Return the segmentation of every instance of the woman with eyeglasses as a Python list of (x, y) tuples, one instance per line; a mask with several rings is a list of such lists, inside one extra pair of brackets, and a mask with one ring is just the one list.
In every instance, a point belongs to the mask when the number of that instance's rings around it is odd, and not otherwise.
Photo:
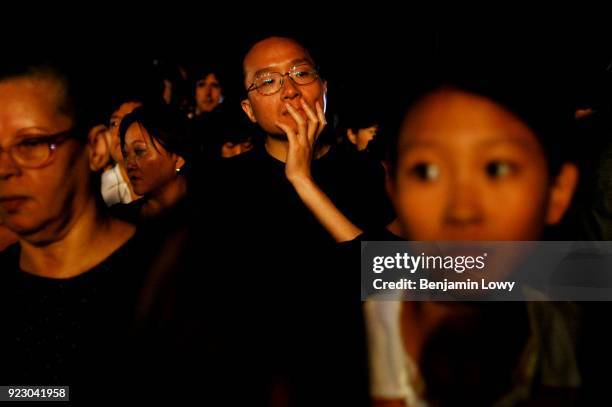
[(98, 124), (103, 122), (101, 101), (105, 100), (100, 90), (91, 87), (91, 73), (83, 69), (85, 64), (73, 65), (74, 70), (63, 65), (39, 62), (1, 68), (0, 74), (0, 222), (18, 236), (18, 242), (0, 254), (0, 319), (3, 325), (0, 337), (0, 383), (26, 385), (70, 385), (71, 401), (104, 396), (95, 392), (96, 387), (110, 378), (119, 385), (121, 372), (129, 371), (126, 359), (133, 307), (148, 261), (134, 225), (109, 216), (99, 193), (99, 173), (106, 158), (106, 145)]

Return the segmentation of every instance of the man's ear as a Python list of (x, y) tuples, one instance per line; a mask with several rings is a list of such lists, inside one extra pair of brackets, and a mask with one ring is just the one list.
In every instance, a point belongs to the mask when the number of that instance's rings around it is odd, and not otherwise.
[(578, 169), (574, 164), (566, 163), (561, 168), (551, 188), (546, 216), (546, 223), (549, 225), (553, 225), (559, 223), (569, 206), (575, 190), (578, 180)]
[(91, 129), (88, 134), (88, 152), (90, 169), (95, 172), (102, 170), (110, 161), (110, 149), (107, 142), (109, 138), (109, 131), (105, 125), (100, 124)]
[(247, 115), (251, 122), (256, 123), (257, 121), (254, 115), (251, 103), (248, 99), (245, 99), (241, 101), (241, 106), (246, 115)]

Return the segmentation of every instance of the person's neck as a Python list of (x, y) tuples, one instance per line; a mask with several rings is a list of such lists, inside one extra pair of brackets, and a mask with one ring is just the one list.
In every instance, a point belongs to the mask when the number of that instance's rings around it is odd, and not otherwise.
[[(289, 142), (286, 140), (281, 140), (268, 136), (265, 142), (265, 148), (268, 154), (279, 161), (286, 163), (287, 155), (288, 154)], [(331, 148), (330, 144), (322, 144), (315, 147), (314, 159), (318, 159), (328, 153)]]
[(173, 180), (168, 183), (153, 194), (147, 197), (143, 205), (141, 214), (144, 219), (154, 217), (174, 206), (186, 196), (187, 192), (187, 182), (183, 176), (176, 176)]
[(133, 236), (135, 232), (135, 226), (107, 216), (100, 211), (93, 195), (85, 204), (80, 211), (76, 210), (73, 217), (67, 220), (60, 230), (54, 230), (50, 232), (56, 239), (49, 239), (43, 243), (21, 239), (20, 269), (28, 273), (43, 277), (58, 279), (65, 279), (77, 276), (89, 270), (101, 262)]

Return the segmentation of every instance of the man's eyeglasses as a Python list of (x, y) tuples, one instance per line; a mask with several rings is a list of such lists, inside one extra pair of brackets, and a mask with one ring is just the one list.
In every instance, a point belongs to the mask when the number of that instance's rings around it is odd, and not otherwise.
[(318, 77), (318, 73), (316, 69), (309, 65), (301, 65), (293, 67), (287, 72), (283, 74), (278, 72), (265, 72), (256, 76), (253, 82), (247, 90), (247, 93), (253, 90), (257, 90), (258, 93), (264, 96), (275, 94), (284, 86), (285, 76), (288, 76), (296, 85), (306, 85), (315, 81)]
[(59, 145), (71, 136), (73, 130), (71, 129), (60, 133), (49, 135), (34, 136), (23, 139), (17, 143), (4, 148), (0, 146), (0, 154), (6, 151), (16, 164), (24, 168), (36, 168), (43, 167), (51, 161), (55, 151)]

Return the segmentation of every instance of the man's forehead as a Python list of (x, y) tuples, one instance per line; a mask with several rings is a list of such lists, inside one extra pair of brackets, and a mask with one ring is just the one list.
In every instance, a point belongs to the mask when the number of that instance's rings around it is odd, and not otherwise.
[(313, 65), (311, 58), (297, 58), (295, 59), (285, 60), (278, 63), (270, 64), (254, 71), (254, 75), (256, 76), (259, 74), (272, 71), (284, 71), (298, 65), (306, 64)]
[(299, 44), (293, 41), (285, 40), (281, 41), (265, 41), (253, 47), (246, 57), (244, 63), (245, 73), (252, 73), (264, 70), (271, 70), (288, 67), (300, 63), (313, 63), (312, 59), (307, 50)]

